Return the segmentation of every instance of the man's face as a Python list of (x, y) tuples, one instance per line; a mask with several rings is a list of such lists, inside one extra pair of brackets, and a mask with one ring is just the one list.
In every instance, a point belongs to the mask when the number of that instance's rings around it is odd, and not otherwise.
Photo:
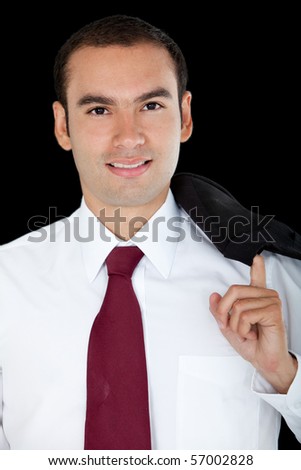
[(171, 58), (165, 49), (149, 44), (139, 44), (131, 47), (114, 46), (104, 47), (86, 47), (75, 52), (70, 59), (68, 69), (67, 99), (69, 136), (66, 130), (65, 112), (57, 101), (54, 105), (57, 138), (61, 146), (67, 150), (72, 150), (78, 171), (85, 200), (92, 211), (96, 212), (102, 207), (139, 207), (154, 204), (159, 207), (165, 200), (171, 178), (177, 165), (180, 143), (187, 140), (191, 133), (190, 103), (191, 95), (187, 92), (182, 101), (183, 125), (181, 123), (176, 76)]

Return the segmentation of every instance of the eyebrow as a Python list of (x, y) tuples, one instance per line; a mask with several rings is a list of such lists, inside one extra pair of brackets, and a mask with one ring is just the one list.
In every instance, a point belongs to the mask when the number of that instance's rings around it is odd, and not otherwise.
[[(111, 97), (103, 95), (93, 95), (87, 94), (80, 98), (77, 103), (77, 106), (81, 107), (86, 105), (95, 104), (99, 104), (113, 106), (117, 104), (115, 99)], [(160, 97), (171, 99), (172, 97), (171, 93), (166, 89), (162, 87), (160, 87), (153, 90), (144, 93), (140, 95), (134, 99), (134, 103), (138, 103), (143, 102), (147, 100), (155, 98)]]

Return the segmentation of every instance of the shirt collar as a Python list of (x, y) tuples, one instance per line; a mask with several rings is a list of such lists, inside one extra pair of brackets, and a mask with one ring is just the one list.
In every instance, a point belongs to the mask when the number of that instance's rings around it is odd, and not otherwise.
[(175, 228), (170, 220), (179, 220), (181, 214), (170, 189), (167, 198), (164, 203), (152, 217), (132, 239), (127, 242), (122, 242), (104, 226), (90, 210), (87, 206), (83, 197), (78, 214), (79, 231), (83, 259), (89, 282), (94, 280), (110, 252), (118, 245), (126, 246), (134, 244), (140, 248), (148, 259), (160, 273), (164, 278), (168, 278), (173, 262), (177, 246), (177, 238), (175, 235)]

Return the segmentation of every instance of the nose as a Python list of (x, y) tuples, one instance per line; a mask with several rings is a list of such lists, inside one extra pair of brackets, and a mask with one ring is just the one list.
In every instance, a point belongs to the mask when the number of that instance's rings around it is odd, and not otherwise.
[(116, 124), (114, 132), (113, 143), (115, 147), (123, 148), (131, 150), (136, 148), (144, 144), (145, 140), (143, 132), (138, 123), (138, 118), (130, 113), (124, 113), (116, 118)]

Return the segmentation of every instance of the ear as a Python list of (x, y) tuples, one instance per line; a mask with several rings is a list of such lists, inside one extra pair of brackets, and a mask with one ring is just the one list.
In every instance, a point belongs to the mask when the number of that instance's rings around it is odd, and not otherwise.
[(192, 96), (190, 92), (189, 91), (185, 91), (185, 92), (182, 99), (182, 122), (181, 137), (181, 141), (182, 143), (187, 141), (190, 137), (192, 133), (193, 128), (193, 124), (191, 114), (191, 102)]
[(65, 109), (59, 101), (55, 101), (53, 104), (53, 110), (55, 122), (54, 131), (57, 140), (59, 144), (64, 150), (68, 151), (72, 149), (70, 138), (68, 133), (67, 120)]

